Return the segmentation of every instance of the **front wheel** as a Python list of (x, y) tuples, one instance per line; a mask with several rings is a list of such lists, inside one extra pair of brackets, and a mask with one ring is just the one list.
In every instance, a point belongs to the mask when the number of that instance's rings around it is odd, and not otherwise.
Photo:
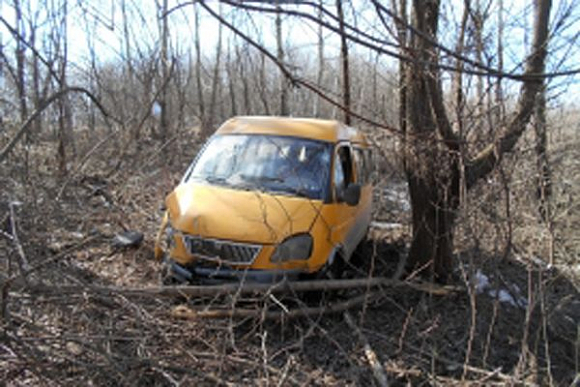
[[(341, 254), (337, 253), (331, 263), (327, 263), (318, 271), (314, 273), (304, 274), (301, 278), (305, 280), (327, 280), (340, 279), (344, 272), (346, 265), (345, 261)], [(312, 290), (304, 293), (305, 302), (309, 305), (320, 305), (321, 303), (329, 298), (325, 290)]]
[(171, 286), (178, 285), (179, 281), (174, 277), (171, 266), (170, 260), (166, 257), (164, 257), (161, 263), (161, 268), (159, 276), (159, 279), (161, 286)]

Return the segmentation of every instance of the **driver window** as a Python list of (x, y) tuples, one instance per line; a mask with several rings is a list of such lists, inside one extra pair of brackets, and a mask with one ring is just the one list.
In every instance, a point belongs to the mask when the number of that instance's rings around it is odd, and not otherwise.
[(353, 180), (352, 165), (350, 151), (348, 147), (344, 146), (339, 148), (335, 155), (334, 170), (334, 175), (335, 197), (337, 201), (343, 201), (344, 193), (347, 187)]

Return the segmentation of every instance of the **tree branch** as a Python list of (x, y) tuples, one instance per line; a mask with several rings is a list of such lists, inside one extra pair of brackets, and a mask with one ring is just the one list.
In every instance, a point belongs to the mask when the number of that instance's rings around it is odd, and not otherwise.
[[(518, 102), (518, 108), (514, 116), (509, 123), (505, 132), (497, 142), (490, 144), (471, 160), (467, 163), (466, 172), (467, 189), (474, 185), (477, 181), (490, 173), (501, 160), (503, 155), (512, 150), (523, 133), (533, 112), (536, 97), (542, 86), (544, 80), (540, 77), (526, 80), (523, 84)], [(547, 53), (549, 19), (551, 4), (551, 0), (539, 0), (535, 3), (535, 19), (532, 53), (527, 57), (525, 74), (540, 74), (544, 72)]]
[(8, 144), (4, 147), (0, 153), (0, 164), (5, 159), (17, 143), (29, 129), (32, 122), (49, 106), (55, 101), (58, 100), (70, 92), (78, 92), (83, 93), (89, 97), (98, 108), (106, 119), (110, 117), (110, 116), (94, 95), (86, 89), (81, 87), (71, 86), (73, 87), (66, 87), (48, 97), (38, 109), (31, 114), (18, 130), (16, 134)]
[(38, 51), (38, 50), (23, 38), (14, 27), (12, 27), (0, 14), (0, 21), (9, 31), (15, 39), (23, 43), (27, 48), (31, 50), (34, 55), (46, 66), (49, 73), (56, 81), (60, 83), (60, 78), (53, 68), (52, 64), (45, 59)]
[[(465, 74), (496, 77), (509, 79), (517, 81), (539, 80), (549, 78), (579, 74), (580, 68), (564, 71), (548, 73), (543, 72), (537, 73), (527, 71), (522, 74), (509, 73), (485, 65), (458, 54), (452, 50), (443, 46), (411, 26), (404, 22), (405, 27), (414, 34), (434, 45), (443, 52), (474, 67), (476, 69), (462, 69)], [(351, 41), (379, 53), (410, 63), (417, 63), (443, 70), (453, 72), (457, 71), (456, 66), (432, 62), (421, 61), (411, 55), (404, 55), (399, 52), (385, 49), (385, 45), (397, 48), (396, 44), (375, 37), (347, 23), (345, 27), (352, 32), (344, 35)], [(305, 19), (316, 23), (339, 35), (340, 33), (339, 27), (323, 21), (314, 14), (282, 8), (282, 12), (288, 15)], [(220, 0), (224, 3), (236, 8), (257, 12), (272, 13), (277, 13), (276, 8), (250, 5), (254, 3), (264, 4), (259, 0), (252, 0), (240, 2), (229, 0)], [(326, 15), (338, 22), (338, 17), (316, 3), (305, 1), (292, 1), (293, 4), (310, 6), (316, 9), (320, 8)], [(186, 5), (198, 2), (203, 4), (203, 0), (194, 0), (179, 5), (168, 11), (169, 13)], [(393, 17), (383, 6), (382, 11)]]
[[(238, 29), (214, 11), (203, 1), (198, 1), (204, 9), (214, 17), (214, 18), (227, 27), (235, 34), (239, 36), (246, 41), (252, 46), (262, 53), (276, 65), (285, 77), (290, 80), (290, 82), (296, 85), (300, 85), (310, 90), (332, 105), (340, 109), (354, 118), (366, 123), (389, 131), (395, 133), (401, 134), (401, 131), (392, 127), (365, 117), (351, 110), (340, 103), (327, 96), (325, 92), (321, 90), (307, 81), (294, 76), (284, 65), (277, 60), (276, 56), (263, 47), (263, 46)], [(178, 6), (167, 12), (169, 13), (187, 4), (192, 5), (196, 3), (185, 3)]]

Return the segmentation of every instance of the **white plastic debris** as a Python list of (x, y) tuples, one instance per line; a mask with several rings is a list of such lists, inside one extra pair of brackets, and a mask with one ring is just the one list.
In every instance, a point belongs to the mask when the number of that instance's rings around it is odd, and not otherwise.
[(511, 295), (506, 291), (502, 289), (500, 289), (498, 293), (495, 289), (491, 289), (488, 293), (490, 297), (495, 298), (497, 297), (500, 302), (508, 303), (514, 307), (518, 307), (519, 306)]
[(527, 305), (527, 299), (521, 295), (520, 288), (515, 284), (511, 286), (514, 294), (504, 289), (492, 289), (490, 284), (489, 277), (485, 275), (482, 271), (478, 269), (475, 275), (475, 290), (477, 294), (485, 293), (494, 299), (497, 298), (500, 302), (509, 304), (515, 307), (520, 307), (525, 308)]
[(489, 287), (489, 280), (487, 276), (480, 271), (482, 270), (477, 270), (475, 277), (475, 289), (477, 294), (480, 294), (485, 291), (485, 289)]

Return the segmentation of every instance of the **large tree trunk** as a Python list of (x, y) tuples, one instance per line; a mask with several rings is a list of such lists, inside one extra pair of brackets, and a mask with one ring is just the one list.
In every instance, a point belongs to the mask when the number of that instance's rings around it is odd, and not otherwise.
[[(436, 182), (417, 176), (410, 176), (408, 180), (413, 211), (413, 240), (409, 254), (408, 268), (409, 272), (427, 272), (435, 274), (435, 279), (444, 282), (452, 270), (453, 228), (458, 201), (458, 187), (456, 177), (450, 179), (446, 182)], [(448, 185), (440, 187), (441, 183)]]
[[(436, 63), (436, 54), (430, 42), (414, 34), (410, 38), (408, 47), (416, 61), (405, 66), (404, 79), (406, 86), (405, 114), (407, 154), (405, 164), (413, 215), (413, 238), (408, 261), (408, 271), (430, 272), (443, 279), (451, 270), (452, 234), (454, 215), (458, 200), (458, 187), (451, 187), (457, 181), (457, 166), (447, 149), (441, 146), (436, 132), (437, 122), (428, 99), (430, 92), (429, 85), (434, 82), (434, 71), (428, 68), (427, 63)], [(420, 6), (414, 1), (412, 20), (413, 26), (434, 40), (437, 29), (439, 6), (438, 1), (424, 1)]]
[(434, 274), (436, 280), (445, 281), (452, 268), (453, 232), (455, 213), (459, 204), (460, 178), (457, 150), (451, 152), (439, 139), (434, 129), (437, 125), (429, 104), (421, 102), (430, 92), (420, 71), (407, 71), (406, 76), (407, 82), (406, 125), (410, 134), (407, 139), (406, 171), (412, 208), (413, 236), (408, 262), (408, 272), (418, 271)]
[(460, 187), (468, 189), (479, 180), (492, 172), (501, 160), (503, 154), (512, 150), (523, 132), (533, 111), (536, 96), (541, 88), (547, 50), (549, 13), (551, 4), (549, 0), (538, 0), (535, 4), (534, 36), (530, 55), (527, 60), (517, 109), (507, 127), (497, 131), (499, 138), (480, 152), (474, 159), (466, 161), (464, 172), (459, 161), (461, 138), (459, 134), (453, 131), (445, 110), (443, 93), (439, 78), (437, 51), (435, 46), (440, 4), (438, 0), (423, 1), (415, 0), (413, 4), (412, 25), (418, 33), (410, 35), (407, 49), (416, 62), (405, 64), (404, 78), (406, 86), (405, 106), (406, 144), (405, 164), (413, 214), (413, 238), (407, 263), (409, 270), (432, 274), (437, 280), (445, 281), (452, 271), (453, 229), (456, 211), (460, 203)]

